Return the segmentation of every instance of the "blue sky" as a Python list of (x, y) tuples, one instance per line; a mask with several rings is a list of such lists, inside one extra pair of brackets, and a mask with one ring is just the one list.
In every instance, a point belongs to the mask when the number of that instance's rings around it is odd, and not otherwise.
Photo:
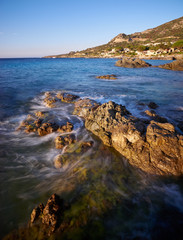
[(47, 55), (65, 53), (74, 50), (80, 50), (106, 43), (118, 34), (122, 32), (128, 34), (154, 27), (177, 18), (183, 16), (183, 0), (155, 0), (151, 1), (143, 0), (58, 0), (0, 0), (0, 57), (39, 57)]

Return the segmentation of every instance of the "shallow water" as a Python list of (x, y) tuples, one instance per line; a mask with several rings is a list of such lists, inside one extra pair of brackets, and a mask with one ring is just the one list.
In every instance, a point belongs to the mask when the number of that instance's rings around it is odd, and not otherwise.
[[(113, 236), (132, 239), (136, 236), (149, 239), (157, 239), (174, 222), (174, 230), (178, 231), (182, 222), (183, 202), (183, 189), (181, 180), (150, 176), (129, 165), (122, 156), (112, 149), (105, 147), (100, 140), (85, 129), (82, 119), (72, 114), (73, 108), (72, 104), (61, 103), (58, 108), (48, 109), (43, 103), (43, 92), (65, 90), (83, 97), (88, 97), (103, 103), (111, 100), (124, 105), (136, 116), (145, 117), (143, 113), (148, 107), (139, 103), (146, 104), (154, 100), (159, 106), (157, 112), (176, 125), (181, 123), (183, 118), (183, 72), (165, 70), (156, 68), (138, 69), (126, 69), (113, 66), (116, 60), (112, 59), (0, 59), (0, 174), (0, 212), (1, 228), (0, 235), (2, 236), (28, 221), (32, 209), (40, 202), (45, 202), (54, 192), (66, 199), (75, 201), (74, 205), (76, 210), (68, 213), (75, 218), (84, 210), (76, 206), (84, 204), (90, 199), (89, 203), (99, 216), (105, 214), (106, 239), (113, 239)], [(54, 148), (54, 139), (59, 134), (53, 133), (43, 137), (39, 137), (34, 134), (27, 134), (16, 130), (22, 120), (29, 114), (39, 110), (51, 113), (60, 121), (66, 122), (68, 120), (74, 124), (73, 132), (79, 142), (90, 140), (94, 141), (94, 146), (84, 154), (78, 155), (72, 152), (70, 161), (60, 169), (55, 169), (53, 163), (54, 156), (63, 151)], [(96, 79), (95, 75), (114, 74), (118, 76), (117, 80), (106, 80)], [(149, 60), (154, 65), (162, 64), (169, 61)], [(107, 199), (108, 205), (103, 203), (103, 199)], [(157, 232), (158, 224), (161, 232)]]

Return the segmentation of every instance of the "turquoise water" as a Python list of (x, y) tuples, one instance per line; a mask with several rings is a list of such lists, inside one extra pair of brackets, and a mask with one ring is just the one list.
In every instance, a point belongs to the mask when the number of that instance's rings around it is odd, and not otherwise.
[[(2, 236), (15, 228), (24, 224), (28, 221), (32, 208), (40, 202), (44, 202), (54, 192), (61, 195), (68, 187), (67, 182), (72, 189), (77, 189), (71, 178), (70, 168), (58, 170), (53, 167), (53, 159), (59, 152), (54, 147), (54, 140), (56, 133), (51, 134), (41, 138), (32, 134), (28, 135), (15, 130), (21, 122), (29, 113), (39, 110), (50, 111), (60, 119), (69, 119), (74, 125), (74, 132), (79, 139), (92, 139), (95, 143), (93, 150), (86, 155), (89, 162), (92, 157), (92, 162), (88, 168), (97, 167), (101, 168), (105, 165), (115, 171), (115, 161), (121, 161), (121, 174), (124, 174), (124, 181), (122, 185), (114, 179), (109, 192), (119, 192), (122, 199), (133, 205), (133, 212), (127, 211), (116, 218), (109, 219), (106, 223), (114, 231), (115, 227), (112, 225), (122, 226), (125, 220), (125, 227), (118, 227), (120, 236), (127, 236), (130, 240), (136, 235), (150, 239), (157, 223), (161, 226), (165, 214), (169, 214), (173, 222), (177, 222), (173, 228), (177, 229), (182, 221), (183, 203), (183, 188), (180, 180), (155, 178), (140, 172), (128, 165), (118, 153), (113, 152), (104, 157), (100, 154), (93, 156), (101, 142), (90, 133), (84, 129), (82, 119), (72, 115), (73, 106), (69, 104), (64, 104), (57, 109), (47, 109), (43, 103), (42, 98), (44, 91), (52, 91), (65, 90), (83, 97), (88, 97), (102, 103), (112, 100), (123, 105), (136, 116), (145, 117), (143, 112), (147, 109), (147, 105), (141, 105), (140, 103), (148, 104), (152, 100), (159, 105), (157, 112), (176, 125), (183, 122), (183, 72), (166, 70), (157, 68), (129, 69), (116, 67), (114, 65), (116, 60), (112, 59), (0, 59), (0, 209), (1, 231)], [(117, 74), (118, 80), (107, 80), (95, 79), (96, 75)], [(155, 60), (148, 60), (152, 65), (162, 64), (169, 61)], [(167, 221), (162, 231), (167, 228), (171, 221)], [(85, 183), (81, 187), (86, 190)], [(129, 214), (134, 215), (130, 219)], [(95, 181), (91, 179), (87, 181)]]

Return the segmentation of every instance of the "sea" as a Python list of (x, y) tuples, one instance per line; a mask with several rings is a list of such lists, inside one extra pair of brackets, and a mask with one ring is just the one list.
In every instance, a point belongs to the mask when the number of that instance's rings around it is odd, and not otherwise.
[[(117, 67), (115, 65), (116, 59), (58, 59), (28, 58), (26, 59), (0, 59), (0, 224), (0, 239), (13, 230), (25, 226), (29, 222), (32, 209), (41, 202), (45, 203), (50, 196), (55, 193), (73, 204), (73, 209), (79, 205), (79, 209), (69, 213), (75, 218), (92, 206), (95, 218), (100, 220), (105, 238), (97, 238), (101, 239), (182, 239), (183, 209), (183, 178), (153, 176), (131, 166), (126, 159), (113, 149), (107, 147), (95, 136), (85, 129), (83, 119), (73, 114), (73, 104), (64, 103), (55, 108), (47, 108), (43, 101), (44, 93), (48, 91), (56, 93), (60, 91), (64, 91), (78, 95), (82, 98), (89, 98), (101, 103), (112, 101), (124, 105), (135, 117), (148, 118), (144, 113), (148, 108), (149, 102), (155, 102), (158, 106), (156, 112), (161, 116), (167, 118), (169, 122), (175, 125), (177, 131), (182, 135), (183, 117), (183, 72), (163, 69), (155, 67), (134, 69)], [(54, 157), (64, 153), (54, 147), (54, 140), (59, 133), (52, 133), (42, 137), (38, 136), (34, 133), (28, 134), (22, 131), (17, 131), (18, 126), (28, 116), (36, 111), (48, 112), (61, 121), (70, 121), (74, 126), (73, 133), (78, 141), (90, 140), (94, 142), (93, 147), (78, 158), (72, 157), (71, 162), (59, 169), (54, 168)], [(116, 74), (117, 80), (97, 79), (97, 75)], [(165, 60), (146, 60), (154, 66), (170, 62)], [(86, 210), (83, 205), (87, 205)]]

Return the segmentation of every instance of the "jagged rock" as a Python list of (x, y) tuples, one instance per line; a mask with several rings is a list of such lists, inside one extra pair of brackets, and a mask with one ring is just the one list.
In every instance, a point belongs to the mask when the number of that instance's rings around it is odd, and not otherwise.
[(149, 108), (154, 109), (158, 108), (158, 105), (156, 103), (152, 102), (151, 101), (148, 105)]
[[(146, 124), (143, 120), (133, 117), (124, 106), (122, 106), (110, 101), (101, 105), (84, 115), (86, 128), (99, 137), (103, 141), (105, 145), (112, 146), (128, 159), (131, 164), (147, 172), (154, 174), (166, 175), (167, 174), (179, 175), (183, 174), (183, 137), (177, 134), (173, 125), (169, 123), (160, 123), (153, 121)], [(78, 111), (79, 114), (82, 111)]]
[(38, 204), (40, 205), (36, 207), (32, 210), (31, 217), (31, 223), (34, 223), (37, 219), (38, 221), (38, 219), (43, 212), (44, 206), (42, 203), (40, 204)]
[(43, 211), (42, 219), (42, 223), (48, 226), (50, 230), (50, 232), (54, 232), (59, 225), (62, 214), (63, 207), (64, 205), (63, 201), (58, 195), (54, 194), (49, 198), (49, 199)]
[(57, 149), (61, 149), (65, 146), (71, 144), (75, 142), (75, 136), (72, 134), (68, 134), (70, 135), (60, 136), (56, 137), (55, 141), (55, 145)]
[(157, 66), (160, 68), (164, 68), (165, 69), (179, 71), (183, 71), (183, 59), (178, 60), (174, 61), (173, 62), (162, 65)]
[(93, 111), (99, 106), (101, 105), (95, 101), (88, 98), (83, 98), (85, 99), (79, 99), (79, 100), (75, 102), (75, 106), (73, 114), (80, 116), (80, 117), (84, 117), (84, 118), (88, 115), (90, 111)]
[(96, 78), (100, 79), (104, 79), (115, 80), (117, 79), (117, 76), (113, 74), (109, 75), (96, 76)]
[(75, 100), (79, 98), (79, 96), (67, 93), (58, 93), (57, 96), (57, 98), (61, 100), (62, 102), (73, 103)]
[(122, 59), (117, 61), (115, 64), (115, 65), (119, 67), (133, 68), (137, 68), (148, 67), (152, 65), (138, 58), (131, 58), (123, 57)]
[(73, 129), (73, 124), (69, 122), (67, 122), (66, 125), (63, 125), (58, 128), (57, 131), (62, 133), (65, 132), (71, 132)]

